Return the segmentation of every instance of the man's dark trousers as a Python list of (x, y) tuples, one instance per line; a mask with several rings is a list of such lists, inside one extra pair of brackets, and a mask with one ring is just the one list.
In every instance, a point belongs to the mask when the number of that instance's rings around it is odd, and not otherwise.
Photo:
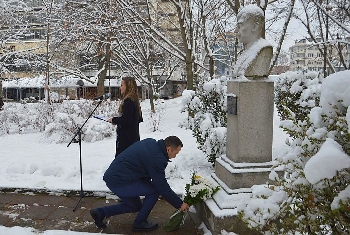
[[(123, 201), (118, 204), (104, 207), (102, 208), (104, 212), (106, 218), (112, 216), (126, 213), (130, 213), (139, 212), (134, 222), (135, 224), (139, 224), (147, 220), (148, 217), (159, 197), (159, 194), (156, 188), (152, 182), (144, 180), (145, 181), (137, 181), (121, 187), (116, 187), (110, 184), (106, 183), (107, 187), (116, 195)], [(140, 196), (145, 196), (142, 204)]]

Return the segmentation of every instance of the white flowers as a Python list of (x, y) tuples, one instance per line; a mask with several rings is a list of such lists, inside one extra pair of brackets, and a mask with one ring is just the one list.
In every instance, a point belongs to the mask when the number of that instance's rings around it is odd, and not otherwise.
[(192, 179), (191, 184), (186, 184), (186, 193), (184, 201), (190, 205), (194, 205), (202, 201), (206, 200), (210, 198), (219, 190), (219, 186), (215, 186), (210, 182), (204, 178), (194, 173), (192, 175)]

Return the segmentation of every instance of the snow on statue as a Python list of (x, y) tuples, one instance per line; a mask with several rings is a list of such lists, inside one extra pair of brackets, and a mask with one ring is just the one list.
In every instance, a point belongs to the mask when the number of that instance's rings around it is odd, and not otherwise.
[(273, 54), (273, 49), (271, 44), (266, 40), (262, 38), (265, 20), (264, 13), (260, 7), (251, 4), (246, 6), (238, 13), (237, 18), (237, 26), (236, 31), (238, 39), (244, 46), (245, 51), (239, 56), (233, 71), (233, 78), (241, 79), (245, 77), (246, 78), (252, 80), (266, 78), (268, 77), (270, 64)]

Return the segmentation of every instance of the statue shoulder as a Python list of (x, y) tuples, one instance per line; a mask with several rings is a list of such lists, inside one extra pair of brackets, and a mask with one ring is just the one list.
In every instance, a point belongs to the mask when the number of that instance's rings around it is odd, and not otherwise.
[(266, 78), (268, 75), (271, 61), (273, 54), (273, 48), (271, 44), (267, 40), (260, 38), (251, 46), (240, 55), (234, 67), (233, 74), (233, 79), (244, 77), (249, 80), (262, 79)]
[(252, 80), (261, 78), (268, 77), (269, 73), (271, 60), (273, 56), (273, 47), (269, 44), (267, 44), (260, 48), (260, 49), (253, 60), (248, 67), (245, 72), (245, 77)]

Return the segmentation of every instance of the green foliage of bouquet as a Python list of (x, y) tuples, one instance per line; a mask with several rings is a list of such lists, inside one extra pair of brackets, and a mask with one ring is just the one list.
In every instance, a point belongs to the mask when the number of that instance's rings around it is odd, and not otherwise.
[[(219, 186), (215, 186), (207, 180), (193, 172), (191, 179), (191, 184), (186, 184), (185, 188), (186, 194), (184, 198), (184, 202), (190, 205), (190, 206), (195, 205), (201, 202), (210, 198), (220, 189)], [(170, 232), (179, 229), (180, 225), (184, 223), (186, 215), (184, 212), (179, 209), (177, 209), (170, 218), (169, 222), (163, 226), (164, 231)]]

